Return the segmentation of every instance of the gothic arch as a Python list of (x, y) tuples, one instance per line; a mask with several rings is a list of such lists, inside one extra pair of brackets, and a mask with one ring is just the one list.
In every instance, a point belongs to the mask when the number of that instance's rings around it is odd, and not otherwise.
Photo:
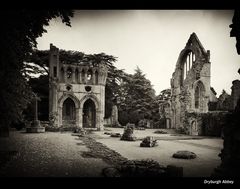
[(194, 105), (195, 109), (199, 109), (202, 110), (203, 106), (204, 99), (205, 95), (205, 87), (202, 81), (200, 80), (199, 80), (195, 82), (194, 85)]
[(186, 48), (188, 49), (185, 49), (180, 53), (179, 60), (180, 61), (179, 64), (181, 70), (180, 79), (180, 84), (183, 85), (183, 82), (186, 78), (189, 72), (192, 69), (194, 62), (195, 64), (196, 58), (197, 57), (195, 51), (190, 48)]
[(80, 101), (80, 107), (82, 110), (85, 102), (86, 101), (89, 99), (91, 99), (95, 104), (96, 110), (100, 109), (99, 108), (99, 104), (98, 100), (96, 96), (91, 94), (92, 95), (87, 95), (83, 97)]
[(70, 98), (75, 103), (75, 107), (78, 108), (80, 107), (80, 103), (76, 96), (72, 94), (67, 93), (66, 95), (66, 93), (64, 94), (63, 95), (58, 101), (59, 107), (62, 108), (63, 106), (64, 101), (68, 98)]

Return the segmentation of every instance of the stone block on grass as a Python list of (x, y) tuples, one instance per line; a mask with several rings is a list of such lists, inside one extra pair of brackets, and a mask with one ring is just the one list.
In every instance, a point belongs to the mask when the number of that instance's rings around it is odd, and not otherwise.
[(153, 147), (158, 145), (157, 142), (156, 138), (155, 140), (154, 137), (150, 136), (147, 136), (147, 138), (146, 136), (140, 144), (140, 147)]
[(172, 157), (174, 158), (183, 159), (194, 159), (198, 156), (193, 152), (187, 151), (176, 151), (178, 152), (174, 153)]

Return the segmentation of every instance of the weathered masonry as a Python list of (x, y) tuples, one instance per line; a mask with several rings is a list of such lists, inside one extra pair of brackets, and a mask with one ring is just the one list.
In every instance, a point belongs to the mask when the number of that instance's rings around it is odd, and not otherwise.
[(208, 103), (213, 99), (213, 95), (210, 89), (210, 79), (211, 75), (210, 70), (211, 66), (210, 59), (210, 51), (208, 50), (206, 51), (199, 40), (196, 34), (192, 33), (185, 47), (181, 52), (177, 61), (176, 67), (171, 80), (171, 99), (166, 103), (167, 111), (167, 117), (168, 122), (167, 127), (179, 129), (180, 128), (187, 130), (186, 132), (192, 135), (198, 135), (201, 133), (202, 119), (201, 115), (208, 112)]
[(50, 43), (49, 78), (49, 110), (50, 116), (54, 117), (54, 125), (58, 127), (64, 126), (65, 127), (72, 126), (76, 126), (86, 128), (94, 128), (98, 130), (103, 129), (103, 125), (105, 108), (105, 87), (107, 75), (107, 67), (103, 64), (99, 64), (94, 66), (90, 64), (78, 63), (75, 64), (73, 63), (62, 62), (59, 58), (59, 49), (54, 46)]

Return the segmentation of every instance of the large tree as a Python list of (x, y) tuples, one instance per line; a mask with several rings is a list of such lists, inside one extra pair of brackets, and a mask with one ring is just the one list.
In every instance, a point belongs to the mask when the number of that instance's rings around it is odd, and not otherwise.
[(0, 94), (1, 98), (0, 105), (0, 136), (8, 136), (9, 134), (8, 129), (10, 124), (19, 120), (21, 120), (23, 111), (31, 99), (32, 93), (25, 77), (23, 76), (24, 60), (30, 55), (37, 44), (36, 39), (41, 36), (45, 31), (44, 26), (48, 25), (50, 20), (54, 18), (60, 17), (63, 23), (70, 27), (70, 19), (73, 15), (73, 11), (65, 10), (1, 10), (0, 12), (1, 26), (2, 24), (0, 35), (0, 84)]
[(159, 116), (158, 115), (158, 105), (155, 96), (155, 92), (151, 83), (145, 76), (142, 71), (139, 67), (137, 67), (134, 74), (133, 75), (129, 74), (125, 78), (120, 87), (120, 91), (119, 106), (120, 104), (119, 113), (119, 119), (120, 123), (124, 125), (128, 122), (138, 124), (139, 121), (143, 119), (147, 119), (152, 120), (156, 122)]

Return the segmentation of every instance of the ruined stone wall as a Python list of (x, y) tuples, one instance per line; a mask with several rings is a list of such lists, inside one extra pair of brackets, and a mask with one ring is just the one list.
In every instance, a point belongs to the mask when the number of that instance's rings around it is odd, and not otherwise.
[(172, 76), (171, 83), (171, 108), (172, 114), (171, 118), (174, 128), (178, 129), (181, 127), (187, 128), (186, 129), (190, 135), (192, 131), (191, 126), (192, 122), (197, 128), (202, 126), (202, 120), (196, 117), (194, 121), (192, 117), (188, 120), (187, 113), (195, 112), (198, 113), (204, 113), (208, 112), (208, 104), (210, 100), (210, 66), (211, 68), (210, 59), (210, 51), (205, 50), (194, 32), (190, 37), (185, 47), (181, 52), (178, 59), (175, 70)]

